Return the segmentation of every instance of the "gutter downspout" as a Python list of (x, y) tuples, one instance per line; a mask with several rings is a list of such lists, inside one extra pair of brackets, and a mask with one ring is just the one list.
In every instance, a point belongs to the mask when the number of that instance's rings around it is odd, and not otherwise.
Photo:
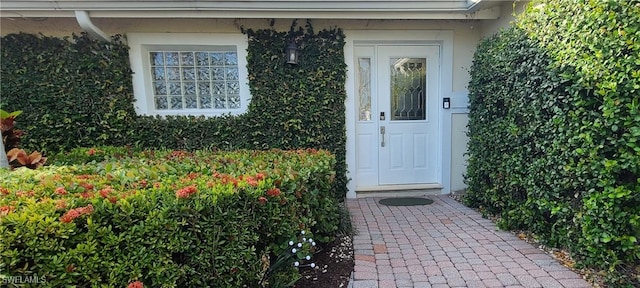
[(479, 5), (482, 0), (467, 0), (468, 8), (467, 6), (467, 11), (470, 12), (478, 9)]
[(85, 30), (92, 38), (105, 41), (106, 42), (111, 42), (111, 38), (104, 33), (103, 31), (93, 24), (89, 15), (87, 11), (77, 11), (76, 9), (75, 13), (76, 19), (81, 28)]

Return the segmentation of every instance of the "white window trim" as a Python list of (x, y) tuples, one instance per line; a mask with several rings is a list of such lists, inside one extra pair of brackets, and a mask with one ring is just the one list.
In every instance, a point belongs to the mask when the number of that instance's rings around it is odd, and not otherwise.
[[(228, 114), (235, 115), (246, 113), (251, 96), (248, 84), (247, 55), (248, 41), (245, 35), (238, 33), (127, 33), (127, 39), (130, 49), (129, 54), (133, 78), (134, 105), (136, 113), (140, 115), (155, 115), (166, 116), (170, 115), (219, 116)], [(169, 46), (173, 45), (180, 46), (224, 46), (235, 45), (237, 49), (239, 78), (241, 103), (240, 108), (223, 110), (207, 109), (160, 110), (155, 109), (152, 81), (149, 66), (149, 58), (146, 47), (148, 45)]]

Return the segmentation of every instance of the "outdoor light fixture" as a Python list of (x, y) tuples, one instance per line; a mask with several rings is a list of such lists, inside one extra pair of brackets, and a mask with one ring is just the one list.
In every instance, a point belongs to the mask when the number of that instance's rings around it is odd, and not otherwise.
[(299, 60), (299, 55), (300, 53), (298, 48), (294, 41), (292, 40), (285, 49), (287, 64), (297, 65)]

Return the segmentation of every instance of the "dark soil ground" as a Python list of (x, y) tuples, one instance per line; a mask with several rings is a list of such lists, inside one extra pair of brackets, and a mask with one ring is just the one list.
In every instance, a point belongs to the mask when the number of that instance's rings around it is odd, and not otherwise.
[(337, 238), (334, 242), (324, 247), (312, 257), (312, 262), (316, 263), (316, 268), (305, 267), (300, 270), (302, 277), (295, 285), (296, 288), (334, 288), (347, 287), (354, 267), (353, 248), (351, 236), (343, 236)]

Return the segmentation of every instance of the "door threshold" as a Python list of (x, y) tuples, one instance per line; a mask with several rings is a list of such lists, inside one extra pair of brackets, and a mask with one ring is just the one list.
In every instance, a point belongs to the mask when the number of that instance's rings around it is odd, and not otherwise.
[(360, 187), (356, 189), (356, 198), (371, 197), (400, 197), (415, 196), (413, 197), (432, 195), (438, 195), (442, 194), (442, 185), (435, 183), (429, 184), (420, 184), (398, 185), (385, 185), (369, 187)]
[(415, 184), (393, 185), (383, 185), (367, 187), (357, 187), (356, 190), (358, 192), (385, 191), (411, 190), (426, 189), (441, 189), (443, 185), (436, 183), (429, 183), (425, 184)]

